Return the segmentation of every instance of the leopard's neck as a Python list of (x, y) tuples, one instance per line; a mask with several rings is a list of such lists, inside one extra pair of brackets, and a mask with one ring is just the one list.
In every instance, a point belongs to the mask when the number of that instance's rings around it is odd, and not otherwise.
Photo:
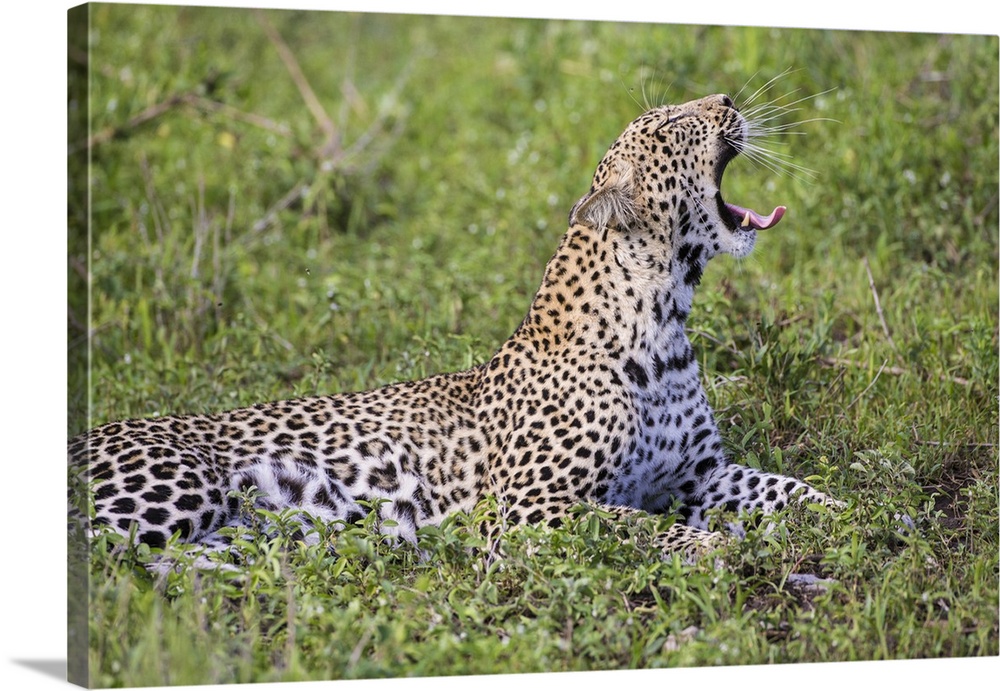
[(621, 363), (625, 374), (637, 388), (652, 388), (669, 373), (686, 370), (694, 361), (685, 325), (704, 262), (700, 256), (676, 257), (667, 241), (662, 238), (646, 239), (609, 230), (599, 231), (578, 225), (570, 228), (546, 268), (543, 280), (526, 317), (514, 338), (563, 357), (574, 353), (599, 353), (606, 359)]

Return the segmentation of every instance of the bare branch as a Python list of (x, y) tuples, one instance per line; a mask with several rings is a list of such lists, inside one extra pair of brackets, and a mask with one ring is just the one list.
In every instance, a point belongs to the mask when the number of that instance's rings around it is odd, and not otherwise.
[(873, 295), (877, 314), (886, 337), (894, 351), (897, 350), (896, 346), (893, 340), (886, 323), (882, 309), (878, 293), (876, 289), (868, 258), (864, 256), (863, 261), (867, 274), (869, 282), (869, 286)]
[(324, 155), (332, 157), (334, 152), (339, 148), (337, 128), (322, 105), (305, 76), (296, 58), (277, 30), (262, 10), (258, 9), (253, 12), (257, 20), (278, 52), (281, 59), (310, 111), (325, 135), (323, 150)]
[[(861, 368), (867, 366), (867, 364), (839, 358), (831, 358), (826, 357), (818, 359), (822, 365), (831, 367), (835, 366)], [(951, 376), (943, 374), (940, 374), (936, 377), (942, 381), (954, 383), (963, 386), (972, 386), (972, 382), (962, 377)], [(894, 366), (884, 367), (884, 373), (892, 375), (901, 376), (913, 374), (904, 368)]]
[(251, 229), (252, 233), (258, 233), (264, 230), (272, 224), (278, 213), (291, 205), (296, 199), (300, 197), (307, 184), (306, 180), (302, 180), (296, 184), (280, 199), (267, 210), (263, 216), (252, 224)]
[(291, 130), (286, 124), (277, 123), (270, 119), (253, 113), (247, 113), (227, 104), (195, 94), (187, 94), (183, 97), (185, 102), (194, 107), (208, 111), (217, 112), (236, 120), (240, 120), (249, 124), (286, 136), (291, 136)]
[[(108, 127), (92, 135), (86, 140), (84, 147), (89, 148), (110, 141), (124, 132), (135, 128), (152, 120), (184, 102), (184, 94), (176, 94), (164, 100), (145, 109), (128, 120), (124, 125)], [(81, 148), (80, 145), (75, 145), (74, 150)]]
[(845, 409), (845, 411), (853, 407), (874, 385), (882, 373), (888, 362), (888, 358), (882, 364), (875, 376), (866, 388), (856, 397), (852, 401)]
[(944, 447), (986, 448), (995, 448), (997, 444), (985, 442), (942, 442), (930, 440), (924, 440), (920, 438), (916, 426), (912, 424), (911, 428), (913, 432), (915, 443), (922, 445)]

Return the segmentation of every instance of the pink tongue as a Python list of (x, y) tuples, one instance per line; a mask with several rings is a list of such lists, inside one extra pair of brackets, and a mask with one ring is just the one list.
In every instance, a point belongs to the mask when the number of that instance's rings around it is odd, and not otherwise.
[(786, 206), (778, 206), (766, 218), (752, 210), (733, 204), (726, 203), (726, 206), (730, 212), (738, 227), (746, 229), (751, 228), (758, 230), (762, 230), (767, 229), (777, 224), (783, 216), (786, 210)]

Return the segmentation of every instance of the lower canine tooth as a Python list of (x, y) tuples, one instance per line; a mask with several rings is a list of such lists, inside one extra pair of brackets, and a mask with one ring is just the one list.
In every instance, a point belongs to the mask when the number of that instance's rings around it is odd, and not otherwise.
[(741, 227), (746, 227), (750, 225), (750, 221), (751, 215), (749, 211), (747, 211), (745, 215), (741, 224)]

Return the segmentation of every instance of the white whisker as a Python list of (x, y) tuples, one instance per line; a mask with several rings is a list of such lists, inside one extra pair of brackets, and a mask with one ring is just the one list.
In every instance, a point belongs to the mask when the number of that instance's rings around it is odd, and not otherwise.
[[(732, 100), (735, 102), (739, 102), (740, 98), (743, 93), (747, 88), (751, 82), (755, 79), (759, 73), (759, 71), (753, 74), (736, 93), (731, 96)], [(744, 105), (748, 105), (754, 97), (752, 94)]]
[[(645, 106), (646, 110), (648, 110), (652, 107), (651, 105), (650, 96), (647, 92), (646, 87), (647, 83), (647, 75), (642, 75), (641, 82), (643, 102)], [(651, 79), (654, 77), (650, 76), (648, 78)]]
[(627, 87), (623, 79), (619, 78), (620, 83), (622, 87), (626, 92), (629, 96), (632, 101), (638, 106), (641, 111), (647, 110), (643, 103), (636, 99), (634, 92), (635, 91), (634, 87)]
[(778, 175), (786, 174), (795, 179), (802, 181), (806, 178), (815, 178), (817, 175), (816, 171), (792, 162), (790, 155), (783, 152), (770, 150), (753, 143), (744, 143), (742, 149), (743, 158), (753, 165), (762, 167)]
[[(747, 98), (740, 108), (741, 110), (750, 107), (754, 101), (769, 90), (775, 83), (789, 74), (793, 71), (792, 68), (787, 68), (779, 74), (768, 81)], [(772, 99), (773, 103), (776, 99)]]
[[(794, 71), (790, 68), (769, 80), (742, 101), (740, 111), (747, 123), (746, 140), (731, 141), (751, 166), (763, 168), (779, 175), (786, 175), (801, 181), (817, 177), (816, 171), (793, 162), (790, 154), (780, 150), (781, 142), (786, 136), (807, 134), (801, 127), (816, 122), (838, 122), (830, 118), (816, 117), (793, 119), (802, 108), (803, 104), (834, 91), (830, 89), (815, 94), (801, 95), (799, 88), (792, 88), (766, 100), (762, 98), (774, 88), (777, 83)], [(737, 99), (746, 90), (751, 78), (737, 94)]]
[[(666, 95), (673, 86), (673, 82), (667, 83), (661, 90), (658, 85), (662, 79), (655, 74), (655, 70), (648, 70), (643, 66), (639, 71), (639, 84), (638, 95), (635, 87), (627, 87), (623, 78), (619, 78), (619, 82), (630, 98), (638, 107), (642, 113), (666, 104)], [(658, 101), (656, 94), (662, 90)]]

